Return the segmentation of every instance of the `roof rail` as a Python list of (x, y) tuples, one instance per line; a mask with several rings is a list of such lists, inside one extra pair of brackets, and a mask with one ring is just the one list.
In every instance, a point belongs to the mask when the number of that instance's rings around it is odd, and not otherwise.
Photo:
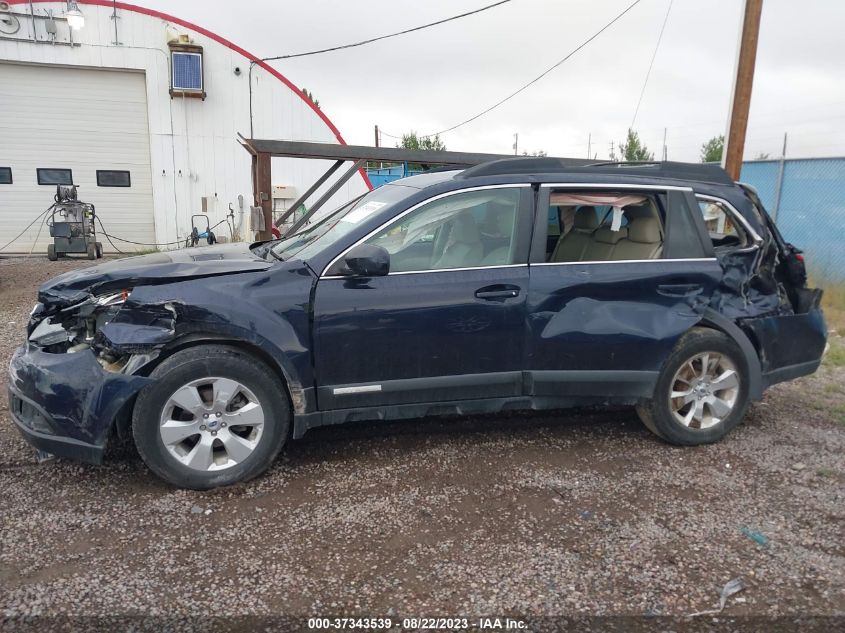
[(688, 181), (695, 181), (731, 185), (733, 181), (720, 165), (712, 163), (688, 163), (668, 161), (632, 161), (600, 162), (584, 159), (533, 157), (521, 158), (516, 157), (496, 160), (470, 167), (456, 177), (461, 178), (469, 178), (495, 175), (570, 172), (590, 173), (622, 170), (627, 174), (639, 176), (647, 176)]

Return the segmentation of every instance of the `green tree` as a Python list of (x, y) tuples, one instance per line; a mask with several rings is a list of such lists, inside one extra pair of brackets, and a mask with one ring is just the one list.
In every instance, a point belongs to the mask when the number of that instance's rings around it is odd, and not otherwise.
[(401, 145), (396, 145), (405, 149), (422, 150), (445, 151), (446, 147), (438, 135), (423, 137), (419, 137), (414, 130), (402, 135)]
[(302, 88), (302, 91), (305, 95), (315, 106), (319, 108), (319, 100), (314, 97), (313, 93), (312, 93), (306, 88)]
[(766, 160), (770, 159), (770, 154), (766, 152), (759, 152), (755, 158), (755, 160)]
[(526, 157), (547, 157), (547, 152), (544, 150), (538, 150), (531, 152), (523, 151), (522, 155)]
[(714, 163), (721, 162), (724, 148), (724, 135), (722, 135), (713, 137), (701, 146), (701, 162), (706, 163), (712, 162)]
[[(650, 161), (654, 160), (654, 155), (641, 141), (637, 132), (629, 127), (626, 142), (619, 143), (619, 151), (621, 156), (621, 160), (626, 161)], [(615, 152), (610, 159), (616, 160)]]

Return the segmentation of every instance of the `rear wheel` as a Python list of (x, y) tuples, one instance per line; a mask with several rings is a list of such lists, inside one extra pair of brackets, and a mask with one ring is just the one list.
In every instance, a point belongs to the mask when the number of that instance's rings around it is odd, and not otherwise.
[(54, 244), (49, 244), (47, 248), (47, 252), (48, 260), (53, 261), (57, 261), (58, 257), (55, 246)]
[(661, 370), (653, 398), (638, 405), (637, 412), (644, 425), (657, 435), (669, 442), (682, 445), (697, 445), (718, 441), (740, 422), (744, 416), (748, 405), (748, 370), (744, 357), (734, 341), (721, 332), (704, 328), (695, 328), (682, 337)]
[(139, 394), (133, 413), (133, 435), (140, 454), (152, 471), (171, 484), (192, 489), (207, 489), (242, 482), (259, 475), (272, 463), (287, 438), (291, 415), (285, 390), (272, 370), (263, 363), (230, 348), (219, 346), (204, 346), (176, 352), (150, 374), (156, 381)]
[(96, 249), (96, 256), (98, 259), (103, 257), (103, 249), (102, 244), (101, 242), (97, 242), (95, 243)]
[(89, 243), (87, 246), (87, 256), (89, 260), (93, 260), (96, 259), (97, 255), (96, 246), (94, 243)]

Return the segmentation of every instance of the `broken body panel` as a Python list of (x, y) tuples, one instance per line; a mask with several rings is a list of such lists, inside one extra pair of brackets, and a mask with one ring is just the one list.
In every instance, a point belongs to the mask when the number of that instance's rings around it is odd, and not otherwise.
[[(524, 265), (440, 273), (435, 282), (423, 275), (347, 278), (320, 278), (333, 259), (385, 222), (430, 197), (461, 188), (518, 183), (532, 188), (525, 212), (543, 218), (549, 182), (560, 182), (561, 174), (460, 179), (447, 174), (410, 178), (401, 194), (336, 242), (302, 260), (274, 261), (266, 245), (237, 244), (135, 257), (65, 274), (42, 286), (28, 330), (31, 340), (12, 357), (9, 383), (11, 410), (18, 427), (32, 444), (48, 452), (98, 462), (113, 429), (125, 434), (135, 395), (153, 380), (148, 376), (158, 362), (174, 350), (207, 342), (230, 344), (269, 363), (286, 387), (294, 415), (294, 438), (315, 426), (361, 419), (415, 417), (430, 414), (550, 408), (597, 403), (634, 403), (652, 393), (661, 366), (679, 338), (693, 326), (713, 327), (733, 337), (747, 360), (751, 397), (758, 400), (767, 386), (816, 370), (826, 343), (826, 328), (819, 306), (820, 292), (786, 281), (779, 267), (790, 253), (752, 194), (735, 185), (694, 183), (695, 193), (729, 202), (758, 241), (749, 249), (714, 254), (699, 218), (690, 211), (692, 190), (677, 193), (678, 183), (669, 181), (664, 202), (676, 217), (667, 221), (666, 249), (684, 253), (653, 261), (542, 265), (534, 257), (534, 245), (547, 242), (541, 220), (527, 233)], [(478, 302), (472, 291), (490, 284), (512, 287), (519, 298), (509, 303)], [(613, 182), (630, 188), (655, 182), (639, 176), (614, 174)], [(568, 175), (571, 182), (607, 183), (609, 176), (586, 173)]]

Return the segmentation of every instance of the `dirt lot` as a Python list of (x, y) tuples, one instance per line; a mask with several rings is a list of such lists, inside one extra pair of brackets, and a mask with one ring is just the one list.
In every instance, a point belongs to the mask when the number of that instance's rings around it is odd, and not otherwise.
[[(773, 388), (751, 409), (746, 422), (719, 445), (684, 450), (668, 446), (647, 433), (630, 409), (452, 420), (425, 420), (322, 429), (288, 446), (267, 475), (245, 485), (208, 493), (177, 491), (156, 480), (132, 451), (99, 467), (54, 460), (39, 464), (11, 424), (5, 397), (0, 398), (0, 503), (3, 535), (0, 551), (0, 603), (4, 616), (117, 614), (430, 616), (435, 615), (682, 615), (716, 606), (722, 585), (740, 576), (748, 587), (729, 599), (723, 616), (845, 615), (845, 503), (845, 344), (833, 335), (833, 351), (818, 375)], [(89, 265), (88, 261), (49, 262), (35, 258), (0, 260), (0, 378), (5, 382), (9, 355), (23, 339), (23, 329), (39, 283), (65, 270)]]

